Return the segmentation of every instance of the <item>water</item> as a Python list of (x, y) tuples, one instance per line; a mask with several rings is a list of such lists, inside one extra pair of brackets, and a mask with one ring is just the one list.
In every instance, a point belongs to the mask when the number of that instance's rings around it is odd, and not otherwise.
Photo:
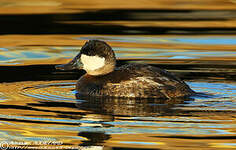
[(76, 99), (74, 95), (74, 81), (38, 81), (36, 82), (25, 82), (5, 83), (1, 84), (1, 89), (11, 89), (2, 92), (1, 99), (1, 137), (0, 139), (6, 141), (24, 142), (32, 144), (39, 141), (61, 143), (75, 146), (82, 145), (93, 145), (113, 147), (117, 145), (120, 147), (127, 147), (134, 148), (140, 146), (153, 148), (157, 147), (164, 148), (180, 146), (181, 147), (186, 147), (186, 142), (190, 142), (192, 148), (207, 147), (211, 148), (224, 147), (234, 147), (234, 142), (232, 138), (235, 136), (235, 111), (236, 107), (235, 103), (236, 87), (236, 83), (226, 83), (216, 82), (212, 83), (204, 82), (187, 82), (196, 91), (213, 94), (207, 97), (201, 96), (192, 97), (193, 99), (187, 101), (177, 102), (138, 101), (133, 100), (128, 101), (124, 99), (111, 99), (102, 101), (90, 100), (91, 101)]
[[(152, 1), (136, 1), (134, 6), (133, 1), (111, 3), (105, 0), (99, 1), (73, 1), (53, 0), (45, 2), (40, 0), (33, 2), (23, 1), (0, 1), (0, 18), (1, 22), (0, 35), (0, 69), (1, 73), (0, 84), (0, 149), (124, 149), (207, 149), (211, 150), (220, 149), (236, 149), (236, 112), (236, 37), (235, 14), (236, 4), (234, 0), (228, 1), (209, 1), (205, 0), (191, 1), (168, 1), (164, 0)], [(194, 90), (200, 93), (187, 99), (161, 100), (143, 100), (111, 99), (76, 99), (75, 82), (84, 72), (80, 71), (60, 71), (53, 68), (57, 64), (64, 64), (77, 54), (82, 45), (89, 39), (99, 39), (108, 42), (113, 48), (118, 59), (118, 65), (129, 63), (144, 63), (162, 68), (174, 73), (185, 81)]]
[[(221, 37), (188, 38), (184, 37), (153, 37), (133, 36), (129, 37), (109, 36), (84, 36), (75, 38), (81, 43), (88, 39), (102, 39), (109, 42), (113, 47), (120, 61), (147, 63), (163, 67), (181, 76), (185, 79), (192, 89), (202, 93), (189, 99), (168, 101), (146, 100), (106, 99), (101, 100), (95, 99), (76, 99), (74, 90), (77, 77), (72, 80), (58, 80), (59, 78), (49, 81), (28, 81), (1, 83), (0, 104), (1, 113), (0, 114), (1, 121), (0, 140), (7, 142), (8, 146), (43, 146), (55, 148), (58, 146), (65, 147), (69, 145), (74, 148), (82, 148), (79, 146), (98, 146), (93, 148), (113, 148), (117, 147), (130, 148), (157, 148), (170, 149), (178, 147), (195, 149), (204, 148), (213, 149), (220, 148), (235, 148), (235, 137), (236, 83), (230, 75), (235, 71), (234, 67), (236, 54), (233, 50), (206, 50), (217, 45), (218, 48), (234, 44), (235, 38), (231, 36)], [(43, 62), (44, 65), (51, 61), (55, 62), (58, 60), (65, 63), (75, 55), (81, 46), (26, 46), (22, 47), (6, 47), (1, 49), (1, 65), (7, 67), (14, 67)], [(190, 47), (193, 45), (198, 48), (191, 49), (185, 48), (167, 49), (162, 46), (167, 43), (171, 45), (182, 46), (186, 44)], [(57, 76), (69, 74), (76, 74), (79, 72), (61, 72), (51, 69), (52, 73), (45, 76)], [(211, 65), (211, 60), (217, 61), (216, 65)], [(190, 70), (200, 76), (189, 74)], [(204, 49), (200, 49), (205, 45), (210, 46)], [(215, 39), (221, 42), (214, 43)], [(228, 43), (223, 42), (227, 38)], [(186, 67), (181, 69), (181, 65)], [(231, 69), (225, 66), (231, 66)]]

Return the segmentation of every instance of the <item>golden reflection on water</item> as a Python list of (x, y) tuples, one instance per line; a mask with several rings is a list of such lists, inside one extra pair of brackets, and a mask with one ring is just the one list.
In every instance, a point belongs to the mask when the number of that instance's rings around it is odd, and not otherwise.
[[(4, 79), (0, 85), (0, 141), (17, 142), (21, 141), (30, 142), (29, 146), (41, 146), (36, 142), (50, 141), (59, 142), (60, 146), (72, 145), (80, 149), (85, 147), (77, 147), (92, 145), (97, 149), (127, 148), (174, 149), (236, 149), (235, 140), (236, 131), (235, 124), (235, 101), (236, 93), (235, 72), (236, 48), (235, 15), (236, 5), (235, 0), (195, 0), (191, 1), (183, 0), (168, 1), (164, 0), (155, 1), (151, 0), (120, 1), (100, 0), (50, 0), (46, 1), (40, 0), (1, 0), (0, 5), (0, 18), (2, 22), (0, 30), (0, 64), (1, 74), (7, 74), (11, 78), (15, 78), (8, 81), (19, 81), (18, 76), (22, 76), (23, 82), (6, 82)], [(76, 54), (87, 39), (98, 39), (107, 41), (114, 49), (119, 60), (125, 60), (129, 62), (147, 63), (165, 68), (192, 82), (188, 82), (196, 91), (204, 93), (202, 96), (172, 101), (158, 101), (152, 100), (144, 101), (117, 99), (76, 99), (74, 89), (75, 80), (59, 80), (61, 75), (65, 79), (73, 72), (56, 72), (51, 67), (49, 74), (36, 70), (26, 73), (32, 65), (39, 65), (38, 69), (44, 65), (53, 67), (53, 64), (63, 64), (67, 62)], [(44, 77), (39, 79), (49, 81), (24, 81), (30, 79), (25, 76), (38, 76), (37, 72)], [(48, 143), (44, 146), (57, 147)], [(53, 81), (51, 76), (56, 77)], [(20, 71), (18, 69), (23, 66)]]
[(9, 1), (7, 0), (2, 0), (0, 3), (0, 8), (1, 6), (0, 13), (3, 14), (11, 14), (15, 13), (22, 14), (30, 14), (35, 13), (33, 14), (44, 13), (69, 13), (78, 12), (79, 10), (98, 9), (138, 9), (136, 8), (143, 9), (195, 9), (212, 10), (210, 9), (217, 10), (231, 10), (236, 8), (235, 0), (210, 1), (212, 0), (197, 0), (191, 1), (181, 0), (175, 1), (157, 0), (159, 1), (146, 0), (145, 3), (141, 0), (129, 1), (119, 1), (99, 0), (94, 0), (90, 1), (82, 0), (79, 1), (75, 0), (52, 0), (48, 1), (38, 0), (30, 1), (26, 0), (22, 1), (14, 0)]

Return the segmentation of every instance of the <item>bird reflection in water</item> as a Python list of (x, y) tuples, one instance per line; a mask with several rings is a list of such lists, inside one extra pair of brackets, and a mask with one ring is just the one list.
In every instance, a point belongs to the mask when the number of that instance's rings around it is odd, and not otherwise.
[(176, 105), (177, 104), (183, 104), (187, 101), (193, 100), (194, 99), (189, 97), (187, 98), (163, 99), (145, 99), (137, 98), (139, 99), (131, 98), (127, 98), (105, 97), (83, 97), (78, 95), (80, 94), (76, 94), (76, 98), (79, 99), (85, 99), (85, 101), (76, 105), (79, 109), (87, 110), (88, 111), (92, 111), (93, 113), (107, 115), (128, 116), (150, 116), (167, 115), (176, 114), (178, 110), (177, 109), (173, 109)]
[[(82, 120), (91, 121), (96, 121), (100, 123), (91, 125), (95, 128), (101, 129), (105, 128), (114, 127), (114, 125), (107, 124), (104, 122), (111, 122), (115, 121), (115, 117), (142, 117), (161, 116), (165, 116), (178, 115), (182, 111), (177, 109), (172, 109), (178, 104), (183, 104), (194, 99), (190, 98), (186, 98), (166, 99), (137, 99), (110, 97), (86, 97), (76, 94), (76, 98), (82, 100), (80, 99), (86, 100), (76, 104), (76, 107), (81, 110), (91, 113), (89, 113), (82, 118)], [(87, 131), (79, 132), (78, 136), (81, 136), (86, 138), (80, 146), (102, 146), (107, 140), (111, 138), (105, 131), (99, 130), (97, 131)], [(82, 124), (79, 126), (89, 126), (86, 124)]]

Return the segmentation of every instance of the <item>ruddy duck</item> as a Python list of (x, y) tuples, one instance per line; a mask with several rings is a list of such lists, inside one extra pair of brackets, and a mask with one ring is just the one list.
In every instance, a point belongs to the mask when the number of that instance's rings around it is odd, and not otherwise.
[(67, 64), (61, 65), (57, 65), (56, 69), (64, 70), (79, 69), (84, 69), (87, 73), (81, 77), (77, 82), (76, 88), (78, 95), (82, 96), (103, 97), (112, 97), (135, 98), (162, 98), (169, 99), (179, 97), (187, 97), (195, 93), (186, 83), (170, 73), (166, 71), (159, 68), (148, 65), (142, 64), (130, 64), (124, 65), (120, 67), (116, 67), (116, 58), (113, 50), (108, 44), (103, 41), (97, 40), (89, 40), (81, 49), (79, 53), (72, 61)]

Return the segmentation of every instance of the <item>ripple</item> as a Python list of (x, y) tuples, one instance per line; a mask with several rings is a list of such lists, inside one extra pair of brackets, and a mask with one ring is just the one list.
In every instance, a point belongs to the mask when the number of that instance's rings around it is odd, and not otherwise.
[(54, 101), (63, 102), (61, 101), (70, 102), (75, 102), (84, 101), (82, 100), (75, 99), (74, 92), (73, 93), (75, 84), (73, 83), (64, 82), (62, 83), (54, 83), (38, 85), (32, 87), (28, 87), (23, 90), (21, 94), (31, 97), (44, 100)]
[(0, 92), (0, 102), (6, 101), (8, 99), (4, 94)]
[(236, 111), (236, 97), (235, 99), (236, 93), (236, 86), (235, 84), (219, 83), (215, 83), (197, 82), (192, 82), (194, 83), (189, 83), (195, 91), (205, 92), (207, 93), (211, 93), (211, 95), (214, 95), (210, 98), (202, 97), (194, 97), (195, 100), (193, 101), (189, 101), (188, 104), (181, 105), (184, 107), (176, 107), (175, 109), (195, 110), (211, 110), (215, 111), (219, 110), (230, 111)]
[[(119, 100), (115, 99), (76, 99), (74, 90), (75, 86), (75, 81), (71, 81), (67, 82), (63, 81), (35, 81), (33, 82), (26, 82), (23, 84), (19, 82), (19, 87), (15, 84), (7, 84), (10, 89), (12, 85), (16, 90), (14, 97), (6, 98), (4, 102), (10, 102), (7, 104), (2, 104), (0, 109), (7, 107), (10, 111), (0, 111), (1, 125), (3, 128), (0, 130), (1, 140), (9, 139), (14, 140), (22, 139), (26, 141), (30, 141), (45, 140), (40, 136), (43, 134), (55, 141), (89, 141), (87, 134), (97, 135), (97, 134), (113, 136), (122, 136), (126, 135), (133, 136), (142, 135), (153, 140), (149, 141), (121, 140), (119, 144), (142, 145), (162, 145), (167, 143), (153, 143), (150, 141), (156, 141), (154, 137), (167, 136), (205, 137), (216, 137), (234, 136), (234, 130), (236, 126), (232, 113), (235, 109), (234, 99), (236, 87), (235, 84), (223, 83), (215, 82), (211, 83), (207, 82), (187, 82), (196, 92), (207, 93), (210, 95), (205, 94), (194, 96), (193, 99), (185, 100), (178, 103), (163, 103), (160, 101), (131, 101), (123, 99)], [(116, 139), (110, 142), (117, 143)], [(2, 97), (9, 94), (3, 93)], [(231, 93), (227, 93), (230, 89)], [(218, 111), (223, 109), (225, 111)]]

